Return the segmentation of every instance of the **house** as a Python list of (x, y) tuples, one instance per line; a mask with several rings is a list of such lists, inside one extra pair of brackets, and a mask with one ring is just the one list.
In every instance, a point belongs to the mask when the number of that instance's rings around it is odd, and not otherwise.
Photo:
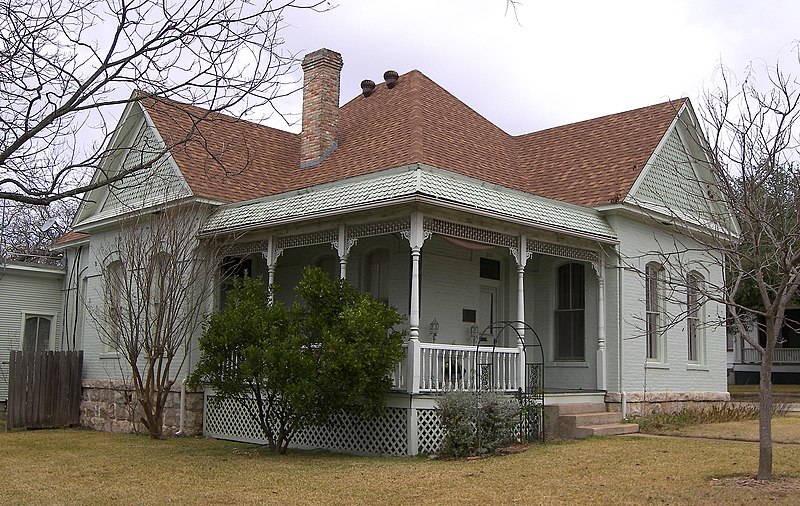
[[(556, 416), (599, 411), (594, 423), (621, 418), (619, 413), (727, 400), (725, 328), (708, 324), (725, 309), (710, 300), (698, 305), (666, 296), (671, 273), (664, 259), (687, 243), (692, 283), (720, 284), (723, 274), (711, 252), (674, 224), (678, 217), (703, 232), (696, 210), (711, 205), (702, 186), (711, 176), (703, 164), (702, 136), (688, 98), (518, 136), (509, 135), (417, 70), (400, 75), (387, 71), (384, 83), (362, 82), (362, 93), (339, 107), (341, 55), (323, 48), (304, 57), (303, 131), (295, 134), (215, 114), (158, 97), (140, 95), (127, 107), (111, 142), (106, 171), (113, 173), (149, 157), (157, 160), (151, 168), (90, 193), (73, 221), (74, 232), (54, 246), (66, 254), (69, 271), (64, 288), (68, 300), (97, 302), (103, 244), (124, 231), (125, 218), (191, 202), (202, 207), (203, 224), (197, 239), (224, 238), (234, 243), (227, 254), (256, 275), (284, 287), (294, 287), (305, 265), (316, 265), (408, 313), (406, 358), (394, 374), (395, 391), (387, 398), (387, 418), (376, 421), (351, 420), (339, 434), (309, 431), (298, 439), (298, 446), (326, 446), (353, 451), (410, 454), (435, 450), (442, 432), (435, 411), (435, 395), (447, 390), (476, 388), (479, 368), (485, 366), (494, 389), (544, 393), (544, 403), (557, 409)], [(71, 303), (66, 316), (82, 322), (76, 338), (84, 350), (85, 424), (114, 429), (118, 410), (113, 383), (120, 373), (117, 357), (106, 349), (81, 304)], [(207, 435), (258, 441), (258, 433), (235, 406), (193, 400), (193, 417)], [(684, 324), (666, 325), (667, 315), (688, 311), (692, 317)], [(199, 351), (192, 345), (183, 374), (191, 372)]]
[[(773, 353), (773, 363), (772, 380), (773, 384), (800, 384), (800, 307), (788, 307), (785, 313), (786, 321)], [(728, 338), (729, 356), (729, 369), (731, 373), (733, 383), (738, 385), (747, 384), (758, 384), (760, 377), (761, 354), (743, 338), (731, 333)], [(749, 330), (753, 340), (757, 340), (764, 346), (766, 338), (763, 328), (763, 318), (760, 325), (753, 324)]]
[(37, 351), (58, 349), (65, 347), (63, 331), (68, 324), (63, 319), (64, 302), (62, 296), (65, 273), (62, 266), (10, 260), (0, 261), (0, 402), (5, 403), (8, 397), (9, 367), (10, 351), (15, 350)]

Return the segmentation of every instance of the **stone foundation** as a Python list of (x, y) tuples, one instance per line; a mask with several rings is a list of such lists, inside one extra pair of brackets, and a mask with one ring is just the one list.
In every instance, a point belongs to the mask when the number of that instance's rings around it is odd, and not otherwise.
[[(81, 426), (107, 432), (148, 433), (141, 420), (142, 411), (135, 398), (135, 394), (131, 388), (126, 388), (126, 383), (122, 380), (98, 379), (83, 379), (82, 384), (81, 415)], [(184, 433), (189, 436), (202, 434), (203, 408), (203, 392), (186, 391)], [(165, 406), (163, 424), (163, 435), (167, 437), (173, 435), (179, 430), (180, 416), (180, 385), (169, 393)]]
[[(657, 413), (674, 413), (686, 410), (701, 410), (724, 405), (730, 401), (730, 394), (726, 392), (626, 392), (626, 406), (627, 416), (639, 416)], [(605, 399), (609, 411), (622, 411), (622, 393), (607, 393)]]

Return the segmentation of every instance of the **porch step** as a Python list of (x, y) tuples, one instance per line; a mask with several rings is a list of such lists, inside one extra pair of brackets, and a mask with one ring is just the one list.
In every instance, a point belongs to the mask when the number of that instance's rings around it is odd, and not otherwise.
[(545, 433), (547, 437), (567, 439), (582, 439), (593, 435), (598, 436), (616, 435), (638, 432), (638, 425), (622, 423), (622, 414), (617, 411), (608, 411), (605, 403), (574, 403), (545, 406)]
[(576, 439), (582, 439), (591, 436), (609, 436), (636, 433), (640, 430), (638, 424), (622, 423), (606, 423), (608, 424), (603, 424), (583, 426), (576, 427), (574, 434)]

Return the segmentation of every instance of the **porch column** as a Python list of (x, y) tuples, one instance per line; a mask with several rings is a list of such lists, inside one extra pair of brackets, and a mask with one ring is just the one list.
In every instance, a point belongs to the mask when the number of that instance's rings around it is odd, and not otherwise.
[(347, 228), (345, 224), (340, 224), (339, 229), (338, 239), (337, 243), (333, 245), (337, 252), (339, 258), (340, 268), (340, 279), (346, 279), (347, 271), (347, 264), (350, 250), (356, 243), (357, 239), (353, 238), (348, 239), (347, 234)]
[(605, 268), (601, 251), (601, 255), (595, 266), (597, 274), (598, 296), (598, 348), (596, 358), (597, 364), (597, 390), (607, 390), (606, 371), (606, 314), (605, 291)]
[(282, 254), (282, 250), (277, 250), (275, 243), (275, 236), (271, 235), (268, 238), (268, 244), (267, 251), (262, 252), (262, 256), (265, 260), (268, 273), (268, 286), (270, 287), (269, 294), (269, 303), (272, 304), (274, 300), (274, 296), (271, 288), (274, 283), (274, 281), (277, 259)]
[(524, 276), (525, 268), (530, 255), (527, 250), (527, 239), (524, 234), (520, 234), (518, 248), (511, 250), (517, 264), (517, 276), (518, 280), (517, 295), (517, 329), (519, 336), (517, 346), (518, 350), (517, 371), (517, 386), (525, 389), (525, 357), (524, 353), (525, 311)]
[(411, 252), (411, 285), (409, 319), (409, 333), (407, 367), (407, 389), (409, 393), (419, 392), (421, 367), (421, 350), (419, 340), (420, 303), (420, 291), (419, 266), (421, 251), (424, 241), (430, 237), (431, 233), (423, 229), (423, 215), (417, 211), (411, 214), (410, 225), (410, 230), (403, 234), (409, 241)]

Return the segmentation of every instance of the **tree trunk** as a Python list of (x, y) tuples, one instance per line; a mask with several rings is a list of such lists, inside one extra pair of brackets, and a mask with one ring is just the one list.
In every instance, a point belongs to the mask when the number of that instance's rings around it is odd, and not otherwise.
[(771, 422), (773, 407), (771, 375), (772, 371), (772, 347), (767, 346), (762, 356), (760, 373), (759, 394), (759, 461), (758, 472), (756, 478), (759, 480), (772, 480), (772, 447)]

